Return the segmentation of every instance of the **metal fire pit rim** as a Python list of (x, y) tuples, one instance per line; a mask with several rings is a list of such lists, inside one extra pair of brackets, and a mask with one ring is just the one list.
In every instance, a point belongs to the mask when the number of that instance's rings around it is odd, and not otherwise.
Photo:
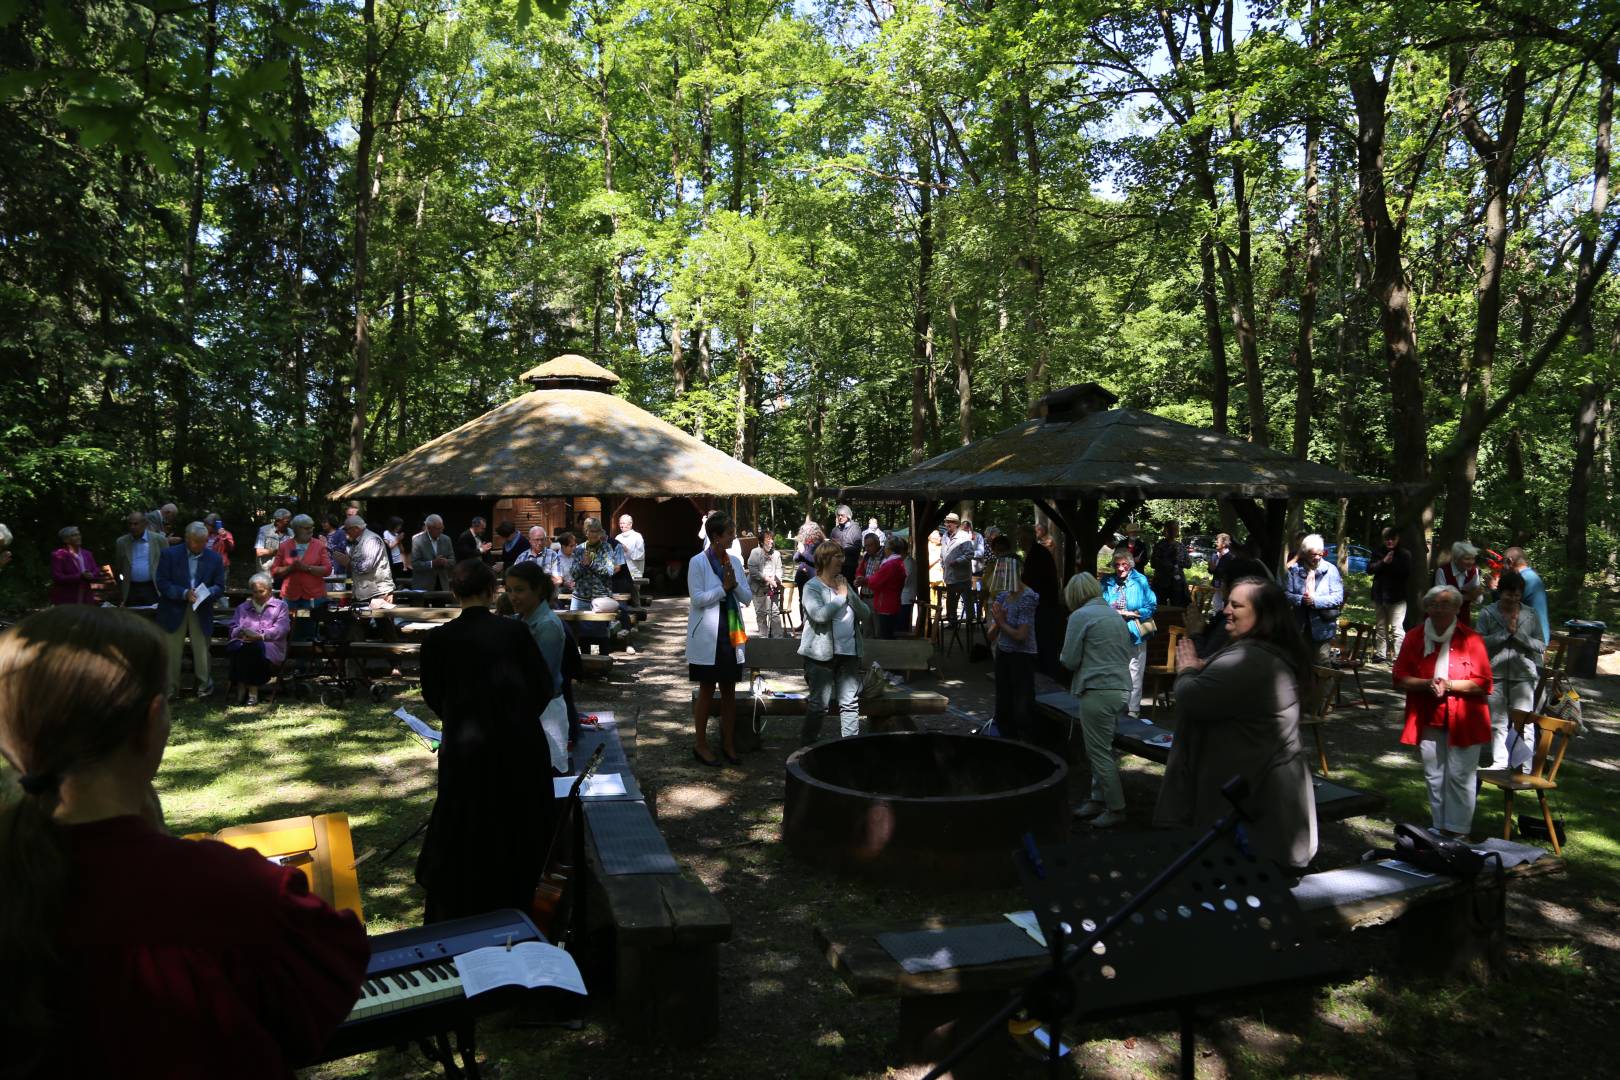
[(786, 771), (789, 776), (831, 792), (891, 803), (927, 805), (940, 802), (969, 803), (985, 800), (1001, 800), (1036, 791), (1059, 780), (1066, 782), (1069, 764), (1055, 754), (1031, 744), (1004, 740), (1043, 757), (1057, 767), (1053, 773), (1032, 784), (986, 793), (927, 796), (903, 796), (841, 786), (813, 776), (804, 769), (800, 760), (803, 755), (825, 746), (854, 740), (905, 739), (922, 737), (960, 739), (992, 738), (988, 736), (964, 735), (946, 732), (886, 732), (853, 736), (847, 739), (830, 739), (795, 750), (786, 761)]

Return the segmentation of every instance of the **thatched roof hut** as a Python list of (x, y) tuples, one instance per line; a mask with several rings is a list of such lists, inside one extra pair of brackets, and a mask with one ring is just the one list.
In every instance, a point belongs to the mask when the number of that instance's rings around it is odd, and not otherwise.
[[(1052, 392), (1038, 402), (1032, 418), (908, 468), (839, 492), (843, 498), (910, 502), (922, 532), (933, 527), (948, 500), (968, 498), (1028, 499), (1059, 523), (1081, 550), (1092, 551), (1146, 500), (1177, 498), (1210, 499), (1230, 504), (1266, 552), (1280, 558), (1288, 499), (1385, 495), (1395, 490), (1392, 484), (1364, 479), (1320, 463), (1297, 459), (1283, 451), (1128, 408), (1114, 408), (1117, 396), (1095, 383), (1085, 383)], [(1119, 501), (1108, 521), (1100, 521), (1100, 504), (1105, 498)]]
[(426, 443), (330, 493), (332, 500), (381, 497), (558, 496), (604, 493), (633, 497), (706, 496), (794, 496), (794, 489), (737, 460), (611, 392), (619, 377), (583, 357), (571, 354), (558, 357), (523, 374), (532, 390)]

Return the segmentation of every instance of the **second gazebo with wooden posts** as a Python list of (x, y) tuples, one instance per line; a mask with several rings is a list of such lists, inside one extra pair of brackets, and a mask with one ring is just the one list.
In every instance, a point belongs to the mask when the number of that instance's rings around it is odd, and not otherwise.
[[(1116, 408), (1117, 396), (1093, 382), (1055, 390), (1038, 401), (1034, 417), (907, 469), (839, 491), (843, 499), (900, 502), (909, 504), (913, 537), (921, 538), (938, 526), (949, 504), (967, 498), (1029, 500), (1059, 526), (1063, 540), (1062, 571), (1065, 577), (1079, 565), (1075, 553), (1096, 552), (1149, 499), (1210, 499), (1230, 505), (1270, 564), (1280, 568), (1285, 555), (1287, 510), (1290, 499), (1389, 495), (1394, 487), (1211, 430), (1194, 427), (1131, 408)], [(1104, 500), (1113, 500), (1112, 509), (1104, 517)]]
[(576, 526), (581, 516), (601, 515), (611, 534), (620, 514), (631, 513), (648, 546), (647, 568), (653, 580), (678, 578), (697, 546), (702, 513), (724, 498), (795, 496), (795, 490), (612, 393), (619, 377), (584, 357), (568, 353), (523, 373), (529, 391), (381, 466), (330, 493), (331, 500), (365, 499), (367, 516), (378, 523), (397, 513), (414, 532), (426, 514), (440, 513), (452, 534), (465, 528), (474, 515), (495, 523), (508, 519), (522, 529), (542, 524), (550, 535)]

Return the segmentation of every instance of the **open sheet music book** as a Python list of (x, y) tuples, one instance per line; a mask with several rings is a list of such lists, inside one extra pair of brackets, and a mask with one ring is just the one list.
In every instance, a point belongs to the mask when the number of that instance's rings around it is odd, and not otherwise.
[(530, 941), (508, 947), (491, 945), (456, 956), (455, 963), (466, 996), (470, 998), (499, 986), (518, 986), (530, 988), (553, 987), (563, 989), (584, 996), (587, 992), (574, 958), (557, 946)]

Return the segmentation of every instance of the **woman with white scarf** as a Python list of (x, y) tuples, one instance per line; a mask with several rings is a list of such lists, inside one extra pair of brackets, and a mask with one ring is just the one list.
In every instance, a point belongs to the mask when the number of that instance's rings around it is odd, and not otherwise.
[(1400, 742), (1420, 746), (1435, 832), (1467, 839), (1475, 807), (1476, 773), (1481, 747), (1490, 743), (1492, 737), (1488, 698), (1493, 686), (1491, 663), (1481, 636), (1457, 618), (1464, 600), (1458, 588), (1441, 584), (1428, 591), (1423, 600), (1425, 618), (1421, 633), (1407, 633), (1395, 663), (1392, 680), (1396, 689), (1406, 692), (1405, 726)]

